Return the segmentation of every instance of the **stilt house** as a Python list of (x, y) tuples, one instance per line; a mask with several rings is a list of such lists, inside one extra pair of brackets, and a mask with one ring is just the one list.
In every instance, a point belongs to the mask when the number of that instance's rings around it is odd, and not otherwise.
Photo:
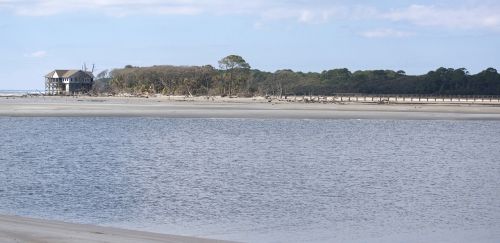
[(79, 70), (55, 70), (45, 75), (45, 93), (48, 95), (65, 95), (82, 94), (90, 92), (92, 88), (94, 81), (94, 77), (92, 73), (87, 71)]

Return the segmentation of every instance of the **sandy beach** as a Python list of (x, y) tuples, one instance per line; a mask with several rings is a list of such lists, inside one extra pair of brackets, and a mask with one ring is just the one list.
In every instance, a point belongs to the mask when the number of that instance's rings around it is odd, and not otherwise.
[(88, 225), (75, 224), (56, 221), (35, 219), (13, 216), (0, 215), (0, 242), (5, 243), (82, 243), (90, 242), (113, 243), (141, 242), (142, 243), (206, 243), (229, 242), (225, 241), (170, 235), (153, 233), (138, 231)]
[(495, 102), (484, 102), (464, 103), (444, 102), (394, 103), (384, 104), (357, 102), (329, 103), (311, 103), (276, 101), (269, 101), (263, 98), (214, 98), (208, 99), (204, 97), (191, 98), (175, 97), (140, 98), (134, 97), (1, 97), (0, 102), (0, 116), (22, 117), (60, 117), (83, 116), (108, 117), (156, 117), (179, 118), (248, 118), (271, 119), (373, 119), (444, 120), (500, 120), (500, 105)]

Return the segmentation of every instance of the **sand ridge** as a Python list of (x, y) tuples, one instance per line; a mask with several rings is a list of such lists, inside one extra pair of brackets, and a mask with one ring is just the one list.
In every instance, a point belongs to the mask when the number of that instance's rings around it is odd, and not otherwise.
[(79, 224), (61, 222), (57, 221), (36, 219), (14, 216), (0, 215), (0, 242), (5, 243), (16, 243), (20, 242), (27, 243), (80, 243), (89, 242), (112, 243), (133, 243), (131, 242), (152, 243), (224, 243), (229, 241), (214, 240), (198, 238), (154, 233), (139, 231)]
[(272, 100), (272, 101), (262, 98), (214, 98), (198, 97), (194, 98), (176, 97), (143, 98), (131, 97), (90, 97), (32, 97), (0, 98), (0, 116), (20, 117), (148, 117), (187, 118), (247, 118), (270, 119), (388, 119), (429, 120), (500, 120), (500, 104), (492, 103), (433, 103), (429, 102), (419, 103), (395, 103), (383, 104), (356, 102), (334, 103), (308, 103)]

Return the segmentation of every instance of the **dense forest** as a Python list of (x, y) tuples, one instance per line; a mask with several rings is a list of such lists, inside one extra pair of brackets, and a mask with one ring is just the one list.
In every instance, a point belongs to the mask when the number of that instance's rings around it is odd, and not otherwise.
[(421, 94), (444, 95), (500, 95), (500, 75), (495, 68), (489, 68), (477, 74), (470, 74), (466, 69), (440, 68), (423, 75), (408, 75), (403, 71), (381, 70), (359, 71), (352, 72), (346, 68), (327, 70), (320, 73), (314, 72), (296, 72), (286, 69), (273, 72), (267, 72), (254, 69), (241, 57), (236, 55), (230, 55), (220, 60), (218, 69), (210, 65), (202, 66), (166, 66), (136, 67), (128, 65), (123, 68), (103, 71), (97, 75), (94, 90), (97, 93), (163, 94), (168, 95), (200, 95), (242, 96), (271, 95), (275, 96), (292, 95), (331, 95), (341, 93), (383, 94)]

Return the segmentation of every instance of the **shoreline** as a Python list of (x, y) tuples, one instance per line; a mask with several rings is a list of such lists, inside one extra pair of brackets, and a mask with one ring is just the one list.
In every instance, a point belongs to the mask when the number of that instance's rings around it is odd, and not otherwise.
[(0, 98), (0, 117), (153, 117), (176, 118), (245, 118), (268, 119), (384, 119), (407, 120), (500, 120), (500, 104), (492, 103), (436, 103), (432, 102), (416, 103), (392, 103), (384, 104), (357, 102), (331, 103), (304, 103), (277, 101), (268, 102), (265, 98), (224, 98), (208, 99), (204, 97), (189, 98), (179, 97), (140, 98), (136, 97), (86, 97), (35, 97), (13, 98)]
[(118, 243), (127, 242), (162, 243), (224, 243), (229, 241), (216, 240), (193, 237), (154, 233), (148, 232), (90, 225), (61, 222), (62, 221), (47, 220), (5, 215), (0, 215), (0, 242), (7, 243), (21, 242), (26, 243), (40, 243), (44, 242), (59, 243), (72, 243), (95, 242)]

